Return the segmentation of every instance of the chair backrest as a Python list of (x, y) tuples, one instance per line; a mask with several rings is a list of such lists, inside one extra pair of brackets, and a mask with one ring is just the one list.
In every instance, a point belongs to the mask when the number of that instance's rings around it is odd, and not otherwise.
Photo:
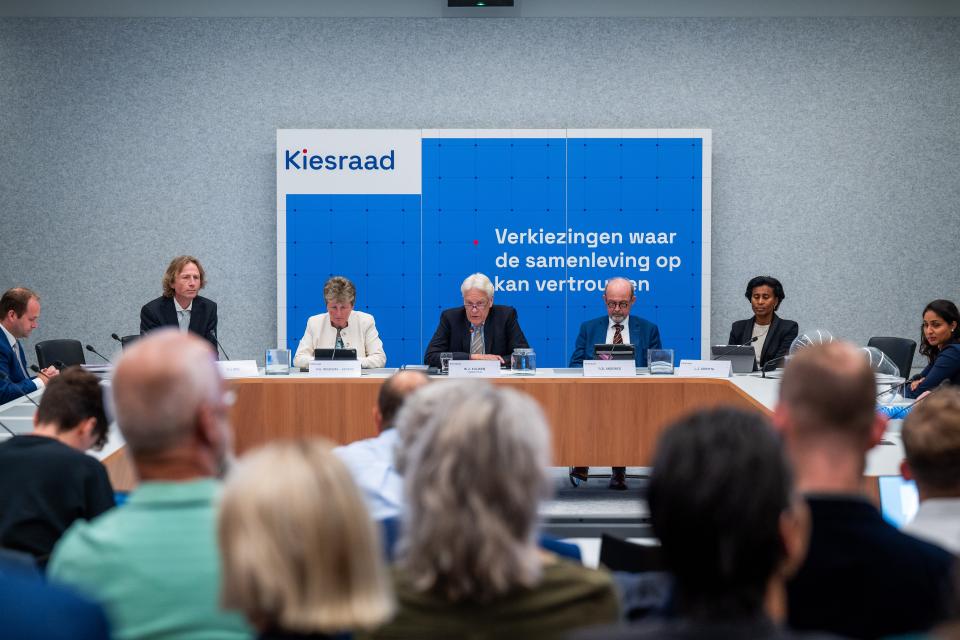
[(661, 550), (659, 546), (636, 544), (608, 534), (603, 533), (601, 542), (599, 563), (612, 571), (624, 571), (633, 573), (646, 572), (657, 572), (666, 570)]
[(912, 365), (917, 346), (915, 341), (908, 339), (896, 337), (871, 337), (868, 342), (868, 346), (872, 346), (880, 350), (894, 362), (900, 370), (900, 375), (905, 378), (909, 378)]
[(133, 334), (131, 335), (121, 336), (120, 340), (122, 349), (126, 348), (135, 341), (142, 337), (138, 334)]
[(80, 341), (68, 339), (43, 340), (35, 345), (39, 368), (43, 369), (58, 361), (62, 362), (65, 367), (85, 364), (84, 352)]

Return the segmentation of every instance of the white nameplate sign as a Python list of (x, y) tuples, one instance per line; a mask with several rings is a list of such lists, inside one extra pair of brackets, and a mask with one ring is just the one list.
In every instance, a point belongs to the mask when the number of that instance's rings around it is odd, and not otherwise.
[(583, 360), (583, 373), (584, 377), (636, 377), (636, 365), (634, 360)]
[(452, 378), (488, 378), (500, 376), (500, 364), (499, 360), (450, 360), (448, 375)]
[(355, 360), (313, 360), (309, 362), (309, 368), (308, 375), (315, 377), (342, 378), (345, 377), (361, 377), (361, 367), (359, 359)]
[(732, 376), (732, 363), (728, 360), (699, 360), (681, 359), (679, 366), (676, 372), (678, 376), (701, 377), (710, 377), (723, 378)]
[(257, 364), (256, 360), (231, 360), (227, 361), (216, 361), (222, 375), (226, 378), (232, 378), (255, 377), (259, 376)]

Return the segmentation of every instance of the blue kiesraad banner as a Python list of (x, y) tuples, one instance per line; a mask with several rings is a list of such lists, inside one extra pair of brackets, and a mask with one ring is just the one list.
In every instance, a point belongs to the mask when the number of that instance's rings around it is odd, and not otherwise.
[(277, 130), (277, 204), (278, 346), (296, 349), (310, 315), (325, 312), (322, 285), (331, 274), (348, 276), (358, 288), (356, 308), (374, 314), (391, 367), (420, 362), (442, 309), (463, 304), (458, 285), (470, 272), (485, 272), (495, 284), (495, 302), (517, 307), (522, 327), (542, 367), (566, 367), (581, 321), (607, 314), (600, 295), (608, 278), (622, 275), (636, 283), (637, 301), (632, 312), (659, 325), (664, 346), (675, 349), (677, 359), (706, 357), (709, 350), (711, 130)]

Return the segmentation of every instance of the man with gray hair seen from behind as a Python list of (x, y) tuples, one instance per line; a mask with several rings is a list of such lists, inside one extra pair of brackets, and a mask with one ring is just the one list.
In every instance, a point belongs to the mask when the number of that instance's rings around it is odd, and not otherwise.
[(960, 387), (947, 387), (932, 393), (909, 414), (903, 424), (902, 435), (906, 458), (901, 467), (904, 478), (916, 480), (920, 503), (915, 519), (903, 528), (905, 532), (938, 545), (956, 555), (960, 554)]
[[(618, 614), (618, 601), (609, 575), (559, 558), (537, 547), (538, 505), (549, 493), (550, 436), (543, 413), (531, 398), (512, 390), (473, 380), (468, 394), (463, 394), (462, 385), (453, 381), (429, 385), (411, 399), (405, 413), (424, 397), (449, 390), (454, 397), (437, 403), (437, 410), (399, 461), (405, 482), (406, 513), (394, 583), (398, 604), (398, 616), (371, 635), (376, 638), (423, 640), (471, 637), (476, 639), (557, 637), (573, 627), (614, 622)], [(511, 475), (488, 472), (497, 465), (511, 469)]]
[(231, 398), (214, 362), (216, 356), (208, 343), (195, 335), (161, 328), (127, 348), (117, 365), (112, 383), (117, 420), (141, 485), (132, 493), (126, 505), (89, 522), (75, 523), (55, 548), (49, 568), (50, 579), (73, 587), (105, 606), (116, 639), (151, 638), (155, 639), (248, 638), (252, 633), (238, 614), (221, 611), (218, 602), (221, 581), (215, 531), (216, 511), (221, 477), (233, 447), (228, 415)]
[(398, 439), (394, 421), (406, 398), (430, 380), (420, 371), (399, 371), (386, 380), (379, 389), (377, 403), (373, 409), (373, 420), (379, 432), (378, 436), (357, 441), (333, 450), (349, 470), (357, 485), (361, 490), (372, 518), (379, 521), (400, 515), (402, 505), (403, 481), (395, 467), (395, 450)]
[(881, 441), (887, 420), (876, 412), (876, 379), (867, 361), (856, 348), (842, 341), (806, 348), (795, 355), (785, 369), (773, 422), (781, 432), (796, 473), (798, 491), (804, 494), (810, 507), (812, 530), (807, 560), (788, 585), (788, 624), (795, 629), (824, 631), (852, 638), (877, 638), (925, 631), (945, 618), (949, 601), (953, 556), (940, 548), (906, 535), (884, 521), (878, 509), (864, 498), (862, 491), (867, 452)]
[(513, 307), (494, 304), (494, 286), (487, 276), (481, 273), (476, 273), (467, 277), (461, 285), (463, 305), (442, 311), (437, 328), (427, 347), (424, 359), (426, 365), (441, 368), (441, 353), (450, 352), (453, 360), (497, 360), (502, 365), (509, 362), (515, 348), (528, 348), (528, 343), (519, 324), (517, 311)]

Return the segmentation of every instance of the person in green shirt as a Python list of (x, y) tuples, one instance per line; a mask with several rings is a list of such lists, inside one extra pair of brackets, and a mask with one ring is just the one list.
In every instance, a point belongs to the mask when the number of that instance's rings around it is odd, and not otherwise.
[[(398, 611), (394, 619), (370, 635), (375, 639), (488, 638), (557, 638), (570, 629), (586, 625), (612, 623), (618, 618), (619, 606), (610, 574), (571, 563), (537, 547), (538, 502), (549, 494), (550, 440), (545, 418), (534, 401), (521, 393), (474, 380), (449, 382), (418, 392), (409, 398), (401, 412), (418, 412), (417, 403), (435, 399), (437, 393), (449, 392), (449, 401), (434, 403), (440, 407), (428, 419), (402, 462), (407, 504), (398, 562), (393, 574)], [(499, 473), (496, 469), (510, 469), (510, 473)]]
[(139, 638), (216, 639), (231, 640), (251, 637), (252, 632), (239, 614), (225, 612), (218, 606), (221, 576), (216, 537), (216, 512), (221, 476), (231, 455), (232, 438), (227, 416), (232, 399), (215, 365), (213, 351), (203, 339), (167, 328), (145, 337), (125, 351), (116, 368), (112, 383), (118, 424), (141, 483), (125, 505), (88, 522), (76, 522), (55, 547), (48, 570), (50, 580), (70, 586), (100, 603), (106, 611), (116, 640)]

